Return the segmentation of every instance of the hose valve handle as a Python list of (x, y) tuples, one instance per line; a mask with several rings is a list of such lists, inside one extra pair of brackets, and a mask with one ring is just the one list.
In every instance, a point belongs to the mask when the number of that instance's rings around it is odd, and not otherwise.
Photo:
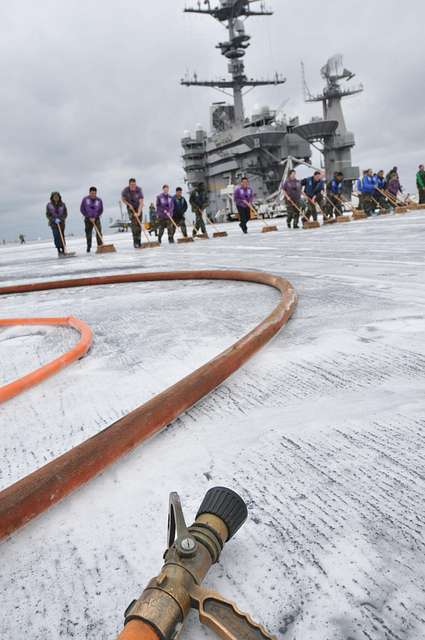
[(247, 615), (241, 613), (233, 603), (226, 600), (216, 593), (205, 590), (200, 586), (212, 565), (218, 561), (224, 544), (232, 538), (248, 517), (247, 507), (241, 497), (229, 489), (217, 487), (208, 491), (200, 507), (195, 521), (191, 527), (187, 527), (178, 493), (171, 493), (169, 503), (167, 547), (164, 557), (165, 562), (159, 576), (151, 580), (139, 599), (132, 602), (125, 612), (125, 627), (118, 640), (175, 640), (180, 633), (183, 624), (191, 609), (198, 609), (201, 623), (207, 625), (224, 640), (276, 640)]
[(179, 556), (183, 558), (193, 556), (196, 552), (197, 543), (195, 538), (191, 535), (187, 527), (179, 495), (175, 492), (171, 492), (169, 500), (168, 529), (167, 538), (167, 551), (174, 545)]

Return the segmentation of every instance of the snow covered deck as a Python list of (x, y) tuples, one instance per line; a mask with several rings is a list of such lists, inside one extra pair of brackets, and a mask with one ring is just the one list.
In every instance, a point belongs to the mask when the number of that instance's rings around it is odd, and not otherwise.
[[(105, 256), (85, 255), (83, 240), (71, 240), (68, 247), (79, 252), (78, 258), (59, 261), (47, 243), (0, 249), (1, 284), (119, 272), (211, 268), (262, 269), (288, 277), (301, 297), (296, 315), (275, 340), (228, 381), (169, 428), (1, 545), (0, 596), (0, 638), (34, 640), (56, 640), (60, 637), (95, 640), (113, 639), (121, 628), (124, 609), (159, 570), (165, 545), (168, 492), (179, 490), (188, 519), (192, 518), (207, 488), (220, 484), (237, 490), (248, 502), (251, 517), (223, 552), (221, 563), (210, 572), (207, 584), (232, 599), (279, 638), (291, 640), (418, 640), (425, 637), (425, 261), (425, 211), (303, 231), (261, 234), (256, 222), (244, 238), (236, 225), (225, 226), (231, 237), (135, 252), (128, 234), (110, 236), (119, 253)], [(96, 337), (89, 356), (29, 392), (1, 406), (0, 489), (7, 486), (108, 425), (218, 353), (265, 317), (279, 297), (276, 291), (254, 284), (185, 282), (123, 285), (28, 294), (0, 299), (0, 317), (74, 315), (90, 323)], [(75, 341), (75, 335), (65, 328), (9, 328), (0, 332), (0, 385), (53, 358)], [(191, 640), (214, 637), (193, 616), (182, 637)]]

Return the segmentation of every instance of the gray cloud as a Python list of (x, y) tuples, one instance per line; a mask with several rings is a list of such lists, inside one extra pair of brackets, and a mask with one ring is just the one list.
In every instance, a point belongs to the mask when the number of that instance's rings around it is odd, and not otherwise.
[[(150, 201), (165, 181), (183, 184), (180, 141), (184, 129), (193, 129), (198, 121), (208, 126), (208, 106), (221, 95), (209, 90), (180, 88), (179, 79), (188, 71), (197, 70), (200, 77), (225, 75), (226, 66), (214, 46), (224, 32), (211, 18), (182, 14), (183, 0), (135, 1), (75, 0), (65, 3), (49, 0), (37, 4), (23, 0), (1, 6), (0, 78), (2, 93), (0, 108), (1, 151), (0, 164), (0, 238), (14, 239), (23, 230), (31, 237), (50, 235), (44, 220), (44, 210), (50, 191), (59, 188), (70, 209), (69, 230), (81, 233), (79, 202), (91, 183), (98, 185), (106, 205), (108, 218), (117, 216), (119, 193), (130, 175), (136, 175)], [(320, 112), (320, 106), (303, 104), (299, 60), (304, 59), (310, 89), (314, 92), (323, 88), (319, 70), (329, 56), (339, 51), (345, 54), (345, 63), (365, 85), (365, 94), (346, 100), (346, 122), (358, 139), (353, 159), (362, 166), (387, 167), (398, 164), (407, 188), (414, 190), (414, 174), (418, 163), (424, 160), (423, 74), (424, 40), (418, 16), (420, 5), (416, 0), (401, 4), (396, 0), (389, 0), (384, 4), (329, 0), (316, 6), (307, 0), (297, 3), (272, 0), (275, 17), (248, 20), (247, 31), (254, 36), (247, 58), (248, 75), (265, 76), (281, 70), (289, 80), (283, 87), (257, 90), (246, 97), (247, 111), (256, 103), (277, 105), (289, 98), (284, 110), (305, 120)]]

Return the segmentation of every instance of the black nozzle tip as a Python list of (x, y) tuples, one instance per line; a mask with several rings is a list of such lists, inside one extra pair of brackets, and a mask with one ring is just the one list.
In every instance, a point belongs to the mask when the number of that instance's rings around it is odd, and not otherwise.
[(216, 487), (210, 489), (205, 496), (198, 511), (197, 516), (209, 513), (219, 517), (227, 526), (229, 532), (228, 541), (232, 538), (244, 523), (248, 516), (248, 512), (247, 507), (244, 501), (238, 494), (231, 490), (223, 487)]

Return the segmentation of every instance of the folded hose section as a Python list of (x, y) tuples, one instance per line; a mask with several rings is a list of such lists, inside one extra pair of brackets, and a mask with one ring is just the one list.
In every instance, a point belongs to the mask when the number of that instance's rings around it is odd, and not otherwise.
[(250, 332), (209, 362), (97, 434), (0, 492), (0, 539), (10, 534), (96, 476), (106, 468), (145, 440), (161, 430), (214, 389), (239, 368), (277, 333), (286, 323), (294, 312), (297, 302), (295, 290), (287, 280), (267, 273), (229, 270), (193, 271), (125, 274), (44, 282), (0, 288), (0, 295), (79, 287), (125, 283), (181, 280), (220, 280), (250, 282), (275, 287), (281, 294), (281, 300), (271, 314)]
[(63, 318), (30, 318), (0, 319), (0, 327), (13, 326), (39, 326), (44, 325), (65, 326), (70, 327), (80, 332), (80, 339), (76, 345), (65, 353), (52, 361), (24, 376), (7, 384), (0, 387), (0, 404), (14, 397), (20, 393), (40, 383), (46, 379), (85, 355), (91, 347), (93, 335), (90, 327), (84, 322), (71, 316)]

